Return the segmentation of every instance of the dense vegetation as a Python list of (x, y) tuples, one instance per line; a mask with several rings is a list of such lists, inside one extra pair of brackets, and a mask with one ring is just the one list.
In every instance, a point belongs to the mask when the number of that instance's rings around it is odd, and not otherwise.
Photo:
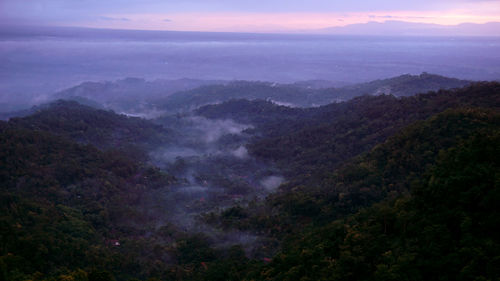
[(459, 90), (431, 92), (410, 97), (397, 98), (388, 95), (359, 97), (348, 101), (310, 109), (293, 109), (260, 101), (251, 102), (242, 100), (231, 101), (223, 104), (206, 106), (196, 110), (199, 114), (212, 118), (229, 118), (259, 126), (256, 135), (264, 135), (253, 142), (248, 147), (251, 152), (260, 158), (276, 161), (288, 175), (310, 175), (309, 179), (321, 178), (321, 173), (330, 171), (345, 161), (369, 149), (413, 122), (424, 119), (449, 108), (466, 107), (500, 108), (499, 89), (498, 83), (479, 83)]
[(147, 224), (147, 218), (134, 208), (143, 193), (160, 186), (172, 183), (174, 179), (153, 167), (138, 165), (136, 161), (117, 151), (101, 151), (91, 146), (81, 145), (47, 133), (20, 128), (14, 123), (2, 123), (0, 139), (1, 154), (0, 161), (0, 179), (2, 183), (1, 198), (1, 238), (2, 244), (0, 264), (4, 280), (25, 280), (31, 274), (40, 278), (44, 274), (50, 275), (76, 270), (74, 274), (80, 274), (79, 269), (102, 267), (109, 269), (123, 265), (125, 258), (116, 255), (110, 247), (114, 239), (130, 237), (135, 230), (132, 226), (137, 223)]
[[(157, 124), (183, 125), (179, 115), (158, 119), (156, 123), (95, 109), (72, 102), (60, 101), (38, 109), (32, 115), (0, 123), (0, 280), (71, 280), (75, 281), (124, 280), (232, 280), (498, 280), (500, 264), (499, 160), (500, 156), (500, 83), (479, 83), (462, 89), (441, 91), (400, 98), (384, 95), (359, 97), (345, 102), (305, 109), (284, 107), (265, 101), (235, 100), (198, 109), (196, 114), (215, 119), (229, 119), (251, 125), (245, 131), (245, 136), (229, 134), (215, 142), (192, 141), (190, 130), (181, 139), (176, 128), (165, 128)], [(265, 175), (269, 171), (258, 168), (260, 161), (277, 163), (287, 180), (278, 191), (265, 198), (246, 201), (216, 197), (225, 207), (198, 217), (217, 231), (246, 231), (271, 242), (251, 252), (239, 245), (218, 245), (211, 235), (187, 231), (168, 221), (168, 213), (158, 217), (158, 211), (145, 202), (168, 191), (173, 185), (188, 179), (175, 179), (168, 172), (183, 174), (195, 167), (200, 171), (193, 180), (197, 184), (212, 183), (239, 196), (252, 188), (253, 179), (240, 177), (248, 167)], [(192, 145), (202, 145), (209, 154), (220, 146), (239, 148), (246, 141), (250, 154), (245, 161), (214, 154), (204, 158), (192, 156), (178, 159), (165, 170), (153, 166), (149, 154), (158, 145), (178, 144), (187, 140)], [(402, 76), (400, 82), (410, 88), (415, 87)], [(278, 254), (268, 256), (276, 250), (277, 242), (281, 243)], [(197, 204), (204, 206), (206, 202), (196, 199)]]
[(113, 112), (82, 105), (74, 101), (69, 101), (59, 100), (47, 105), (38, 107), (33, 109), (34, 113), (25, 117), (19, 118), (11, 118), (9, 123), (17, 127), (39, 131), (49, 132), (80, 143), (93, 145), (100, 148), (131, 149), (140, 149), (145, 150), (171, 140), (171, 132), (159, 126), (140, 118), (134, 117), (128, 117), (124, 115), (118, 115)]
[[(261, 225), (273, 225), (265, 231), (271, 230), (279, 234), (283, 232), (292, 232), (297, 223), (303, 222), (321, 224), (357, 211), (360, 207), (365, 207), (386, 198), (408, 194), (411, 190), (410, 186), (413, 182), (421, 177), (428, 167), (434, 164), (440, 151), (447, 149), (456, 145), (461, 141), (482, 130), (496, 131), (500, 122), (500, 117), (496, 111), (486, 111), (478, 109), (449, 110), (432, 117), (428, 121), (415, 123), (376, 147), (369, 152), (346, 162), (337, 169), (326, 172), (312, 182), (304, 183), (299, 175), (295, 176), (300, 180), (292, 180), (281, 186), (282, 191), (268, 197), (267, 201), (268, 205), (265, 209), (245, 210), (247, 214), (246, 218), (235, 218), (234, 225), (241, 228), (255, 227), (261, 230)], [(258, 215), (251, 217), (248, 213), (259, 214), (265, 214), (265, 218)], [(230, 223), (225, 219), (225, 224)]]
[(450, 149), (442, 150), (435, 165), (413, 184), (411, 195), (404, 196), (374, 205), (346, 218), (316, 227), (292, 238), (285, 243), (282, 252), (268, 265), (261, 270), (261, 278), (267, 280), (498, 280), (500, 273), (499, 207), (497, 202), (500, 198), (499, 173), (500, 163), (499, 136), (498, 129), (494, 132), (480, 132)]

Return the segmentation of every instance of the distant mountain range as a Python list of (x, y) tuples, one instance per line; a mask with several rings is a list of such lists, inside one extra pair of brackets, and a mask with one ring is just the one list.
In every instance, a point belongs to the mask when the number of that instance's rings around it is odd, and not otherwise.
[[(94, 107), (98, 104), (105, 108), (112, 109), (116, 111), (144, 117), (141, 112), (147, 111), (150, 115), (153, 107), (159, 115), (162, 111), (170, 112), (189, 111), (204, 105), (218, 103), (233, 99), (268, 100), (278, 104), (299, 107), (305, 107), (318, 106), (349, 99), (357, 96), (389, 94), (396, 96), (406, 96), (444, 89), (458, 88), (468, 85), (471, 81), (455, 79), (428, 73), (417, 75), (407, 74), (391, 78), (344, 86), (333, 82), (313, 80), (300, 82), (292, 84), (280, 84), (271, 82), (249, 81), (208, 81), (187, 79), (177, 80), (160, 80), (148, 82), (142, 79), (132, 78), (110, 82), (86, 82), (58, 93), (53, 97), (57, 99), (71, 99)], [(153, 118), (158, 116), (148, 116)]]
[(71, 99), (78, 101), (80, 103), (96, 107), (99, 105), (106, 108), (112, 108), (116, 110), (129, 110), (131, 107), (137, 109), (142, 105), (156, 99), (164, 98), (174, 93), (194, 89), (206, 85), (221, 84), (228, 83), (224, 81), (190, 79), (186, 78), (182, 79), (166, 80), (160, 79), (152, 81), (147, 81), (140, 78), (129, 78), (114, 81), (92, 82), (85, 82), (55, 94), (54, 98)]
[(491, 22), (482, 24), (466, 23), (455, 25), (445, 25), (422, 23), (418, 23), (390, 20), (390, 21), (380, 22), (370, 21), (372, 22), (357, 24), (352, 24), (341, 27), (331, 27), (318, 30), (315, 32), (317, 33), (343, 35), (377, 35), (390, 36), (395, 35), (399, 36), (403, 35), (418, 36), (500, 36), (500, 22)]

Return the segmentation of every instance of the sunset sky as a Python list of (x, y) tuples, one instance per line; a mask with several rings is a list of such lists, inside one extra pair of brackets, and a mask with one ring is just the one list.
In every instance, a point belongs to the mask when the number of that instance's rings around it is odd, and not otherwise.
[(371, 21), (381, 22), (391, 20), (452, 25), (463, 23), (475, 23), (500, 22), (500, 0), (423, 0), (417, 1), (383, 0), (375, 1), (363, 0), (343, 1), (321, 0), (245, 0), (241, 1), (217, 0), (105, 0), (0, 0), (0, 24), (9, 25), (31, 25), (76, 26), (103, 28), (202, 31), (285, 32), (304, 31)]

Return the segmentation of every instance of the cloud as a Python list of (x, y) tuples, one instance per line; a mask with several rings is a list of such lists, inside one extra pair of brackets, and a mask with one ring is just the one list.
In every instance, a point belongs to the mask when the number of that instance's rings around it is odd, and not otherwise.
[(236, 149), (232, 151), (231, 152), (232, 155), (238, 158), (244, 159), (249, 157), (247, 149), (243, 146), (241, 146)]
[(419, 19), (433, 19), (436, 17), (424, 16), (406, 16), (386, 15), (377, 15), (371, 14), (367, 16), (369, 17), (367, 18), (374, 19), (391, 19), (400, 20)]
[(324, 28), (330, 26), (368, 22), (388, 19), (414, 21), (438, 24), (457, 24), (465, 22), (482, 23), (500, 20), (500, 9), (499, 0), (430, 0), (410, 1), (384, 0), (377, 1), (367, 0), (340, 1), (322, 0), (312, 0), (305, 2), (301, 0), (256, 0), (252, 1), (206, 0), (173, 1), (157, 0), (78, 0), (0, 0), (0, 22), (23, 24), (42, 24), (122, 29), (140, 29), (194, 31), (217, 31), (276, 32)]
[(405, 18), (412, 19), (432, 19), (435, 17), (423, 16), (409, 16)]
[(118, 21), (127, 22), (131, 21), (131, 19), (122, 17), (123, 18), (119, 18), (104, 16), (99, 17), (100, 20), (111, 21)]
[(374, 18), (378, 18), (391, 19), (396, 17), (389, 15), (388, 15), (369, 15), (369, 18), (373, 19)]
[(269, 191), (274, 191), (283, 183), (284, 179), (283, 177), (279, 176), (268, 176), (260, 181), (260, 183), (263, 187)]

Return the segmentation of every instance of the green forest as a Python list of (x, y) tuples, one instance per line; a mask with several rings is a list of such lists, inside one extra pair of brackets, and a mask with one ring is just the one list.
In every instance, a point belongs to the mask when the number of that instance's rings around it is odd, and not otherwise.
[[(456, 89), (429, 91), (429, 84), (423, 85), (421, 94), (366, 95), (360, 90), (358, 97), (317, 107), (299, 108), (279, 105), (269, 100), (240, 97), (220, 103), (202, 106), (189, 113), (178, 113), (149, 120), (123, 115), (71, 101), (61, 100), (33, 108), (27, 116), (0, 121), (0, 281), (13, 281), (264, 280), (500, 280), (500, 82), (480, 82)], [(239, 82), (228, 87), (212, 87), (218, 96), (243, 88), (252, 93), (262, 88), (271, 91), (267, 85)], [(218, 134), (202, 141), (198, 135), (209, 123), (223, 127)], [(179, 148), (183, 144), (183, 150), (169, 162), (158, 160), (160, 154), (169, 159), (170, 154), (158, 148)], [(403, 79), (390, 82), (404, 90), (419, 87), (414, 80)], [(204, 104), (210, 97), (191, 94), (183, 102)], [(241, 243), (217, 239), (222, 233), (237, 233)], [(305, 89), (294, 89), (292, 98), (300, 99)], [(188, 217), (197, 228), (177, 222)], [(165, 109), (176, 105), (162, 102), (156, 105)], [(279, 87), (279, 95), (287, 92), (287, 87)], [(190, 188), (190, 193), (180, 193), (183, 188)], [(278, 181), (271, 185), (262, 179)]]

